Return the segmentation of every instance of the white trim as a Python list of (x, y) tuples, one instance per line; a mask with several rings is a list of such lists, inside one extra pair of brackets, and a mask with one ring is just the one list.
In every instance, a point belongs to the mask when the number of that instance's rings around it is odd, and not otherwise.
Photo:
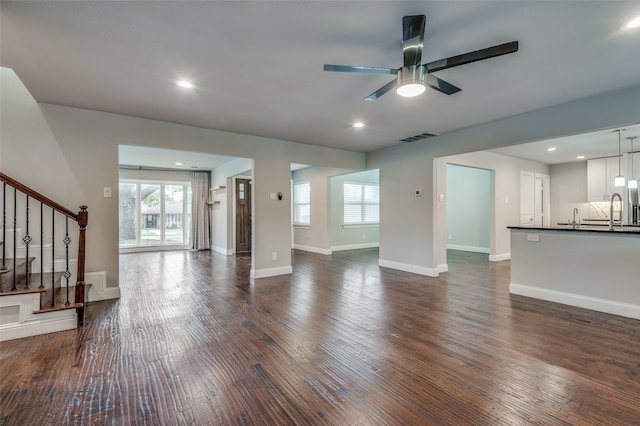
[(372, 242), (368, 243), (363, 243), (344, 245), (332, 246), (330, 250), (333, 251), (337, 251), (354, 250), (359, 249), (370, 248), (379, 247), (379, 242)]
[(470, 252), (489, 254), (490, 254), (490, 249), (485, 247), (479, 247), (462, 245), (452, 244), (447, 244), (446, 249), (456, 250)]
[(87, 302), (115, 299), (120, 298), (120, 287), (107, 287), (106, 271), (101, 271), (97, 272), (85, 273), (85, 284), (91, 284), (91, 286), (86, 297)]
[(509, 284), (509, 293), (544, 300), (592, 310), (635, 319), (640, 319), (640, 306), (609, 300), (558, 291), (514, 283)]
[(297, 244), (293, 244), (293, 249), (294, 249), (315, 253), (325, 255), (330, 255), (332, 254), (332, 250), (330, 249), (307, 246)]
[(211, 248), (212, 251), (228, 256), (233, 254), (233, 249), (226, 249), (221, 247), (213, 246)]
[(178, 244), (174, 245), (150, 246), (121, 247), (119, 249), (119, 253), (122, 254), (143, 252), (162, 251), (177, 251), (190, 250), (190, 246), (182, 244)]
[[(107, 287), (106, 271), (99, 271), (101, 272), (85, 273), (85, 284), (92, 284), (87, 289), (85, 286), (85, 300), (88, 302), (116, 299), (120, 298), (120, 287)], [(69, 288), (70, 295), (75, 294), (75, 286), (70, 285)]]
[(250, 274), (250, 278), (254, 279), (259, 278), (264, 278), (274, 276), (290, 274), (294, 271), (291, 265), (287, 265), (289, 266), (284, 266), (271, 268), (257, 269), (251, 269)]
[(439, 274), (437, 269), (429, 268), (416, 265), (407, 264), (403, 263), (379, 259), (378, 264), (381, 267), (385, 267), (412, 273), (432, 277), (437, 277)]
[(368, 223), (364, 222), (366, 223), (352, 223), (348, 224), (342, 223), (342, 227), (346, 229), (351, 228), (378, 228), (379, 226), (379, 222), (374, 222)]
[(10, 296), (5, 296), (0, 299), (0, 307), (18, 306), (18, 321), (0, 325), (0, 341), (3, 341), (49, 333), (73, 329), (77, 328), (77, 319), (75, 309), (56, 311), (39, 314), (34, 314), (34, 311), (40, 309), (40, 293), (29, 293)]
[(438, 273), (444, 273), (448, 272), (448, 264), (439, 264), (441, 265), (437, 265), (436, 269)]
[(489, 261), (496, 262), (500, 261), (509, 260), (511, 259), (511, 253), (504, 253), (502, 254), (490, 255), (489, 257)]

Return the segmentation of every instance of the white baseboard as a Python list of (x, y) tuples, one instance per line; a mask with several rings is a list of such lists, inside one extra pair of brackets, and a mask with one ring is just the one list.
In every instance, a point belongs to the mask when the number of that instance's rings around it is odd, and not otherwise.
[(219, 247), (213, 246), (211, 248), (212, 251), (228, 256), (233, 254), (233, 250), (231, 249), (227, 249)]
[(490, 253), (490, 249), (485, 247), (479, 247), (463, 245), (449, 244), (447, 244), (446, 248), (448, 249), (455, 250), (480, 253), (488, 254)]
[(438, 267), (436, 268), (438, 273), (444, 273), (448, 272), (448, 264), (441, 264), (436, 266)]
[(636, 319), (640, 319), (640, 306), (626, 303), (563, 292), (547, 289), (514, 283), (510, 283), (509, 288), (510, 293), (524, 296), (563, 304), (626, 317)]
[(426, 276), (433, 277), (437, 277), (439, 274), (437, 269), (408, 264), (380, 259), (379, 258), (378, 264), (379, 266), (394, 269)]
[(250, 278), (256, 279), (259, 278), (264, 278), (274, 276), (290, 274), (294, 271), (291, 265), (287, 266), (277, 267), (272, 268), (256, 269), (251, 269), (250, 274)]
[(372, 242), (368, 243), (363, 243), (355, 244), (343, 245), (333, 246), (331, 247), (331, 251), (340, 251), (351, 250), (369, 248), (379, 247), (379, 242)]
[(331, 249), (327, 249), (309, 246), (300, 245), (298, 244), (294, 244), (293, 247), (294, 249), (315, 253), (325, 255), (329, 255), (333, 254)]
[(489, 257), (489, 261), (495, 262), (507, 260), (510, 260), (511, 256), (511, 254), (509, 253), (502, 253), (504, 254), (490, 255)]
[(100, 271), (98, 272), (85, 273), (85, 284), (92, 284), (86, 297), (87, 302), (115, 299), (120, 298), (120, 287), (107, 287), (106, 271)]

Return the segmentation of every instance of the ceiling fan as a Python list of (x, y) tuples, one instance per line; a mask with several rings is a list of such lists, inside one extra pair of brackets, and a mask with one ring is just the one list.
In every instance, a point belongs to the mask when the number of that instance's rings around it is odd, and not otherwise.
[(372, 102), (392, 89), (397, 87), (397, 93), (402, 96), (409, 97), (416, 96), (424, 92), (427, 86), (449, 95), (460, 91), (461, 89), (431, 74), (434, 72), (494, 57), (516, 52), (518, 48), (518, 41), (511, 42), (427, 63), (422, 65), (422, 55), (426, 16), (422, 15), (403, 16), (403, 37), (402, 41), (404, 62), (402, 67), (397, 69), (389, 68), (337, 65), (324, 64), (324, 71), (369, 73), (378, 74), (396, 74), (397, 78), (377, 90), (363, 99)]

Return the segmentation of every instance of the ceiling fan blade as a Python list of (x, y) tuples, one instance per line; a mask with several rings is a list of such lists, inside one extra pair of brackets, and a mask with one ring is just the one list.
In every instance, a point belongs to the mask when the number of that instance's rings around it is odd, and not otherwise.
[(397, 74), (398, 70), (396, 69), (376, 67), (346, 66), (348, 65), (336, 65), (324, 64), (324, 71), (347, 72), (369, 73), (376, 74)]
[(513, 41), (511, 42), (467, 53), (436, 61), (430, 62), (425, 65), (427, 72), (434, 72), (462, 65), (486, 59), (516, 52), (518, 49), (518, 41)]
[(441, 92), (445, 94), (450, 95), (461, 91), (461, 89), (453, 85), (430, 74), (426, 73), (425, 76), (425, 83), (432, 88)]
[(395, 79), (390, 82), (384, 86), (380, 88), (368, 96), (363, 99), (366, 101), (373, 101), (383, 95), (397, 86), (397, 79)]
[(404, 67), (417, 66), (421, 65), (422, 59), (422, 54), (426, 19), (425, 15), (415, 15), (411, 16), (403, 16), (403, 37), (402, 41), (403, 47)]

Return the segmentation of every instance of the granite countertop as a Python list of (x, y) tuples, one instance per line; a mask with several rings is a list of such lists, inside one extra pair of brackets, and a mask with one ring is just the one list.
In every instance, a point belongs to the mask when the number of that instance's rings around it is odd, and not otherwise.
[(619, 225), (615, 226), (613, 230), (610, 230), (608, 226), (596, 225), (586, 225), (578, 225), (575, 229), (570, 225), (561, 225), (550, 227), (533, 227), (511, 226), (506, 227), (509, 229), (536, 231), (546, 231), (569, 232), (592, 233), (621, 234), (640, 236), (640, 226), (636, 225), (625, 225), (621, 226)]

